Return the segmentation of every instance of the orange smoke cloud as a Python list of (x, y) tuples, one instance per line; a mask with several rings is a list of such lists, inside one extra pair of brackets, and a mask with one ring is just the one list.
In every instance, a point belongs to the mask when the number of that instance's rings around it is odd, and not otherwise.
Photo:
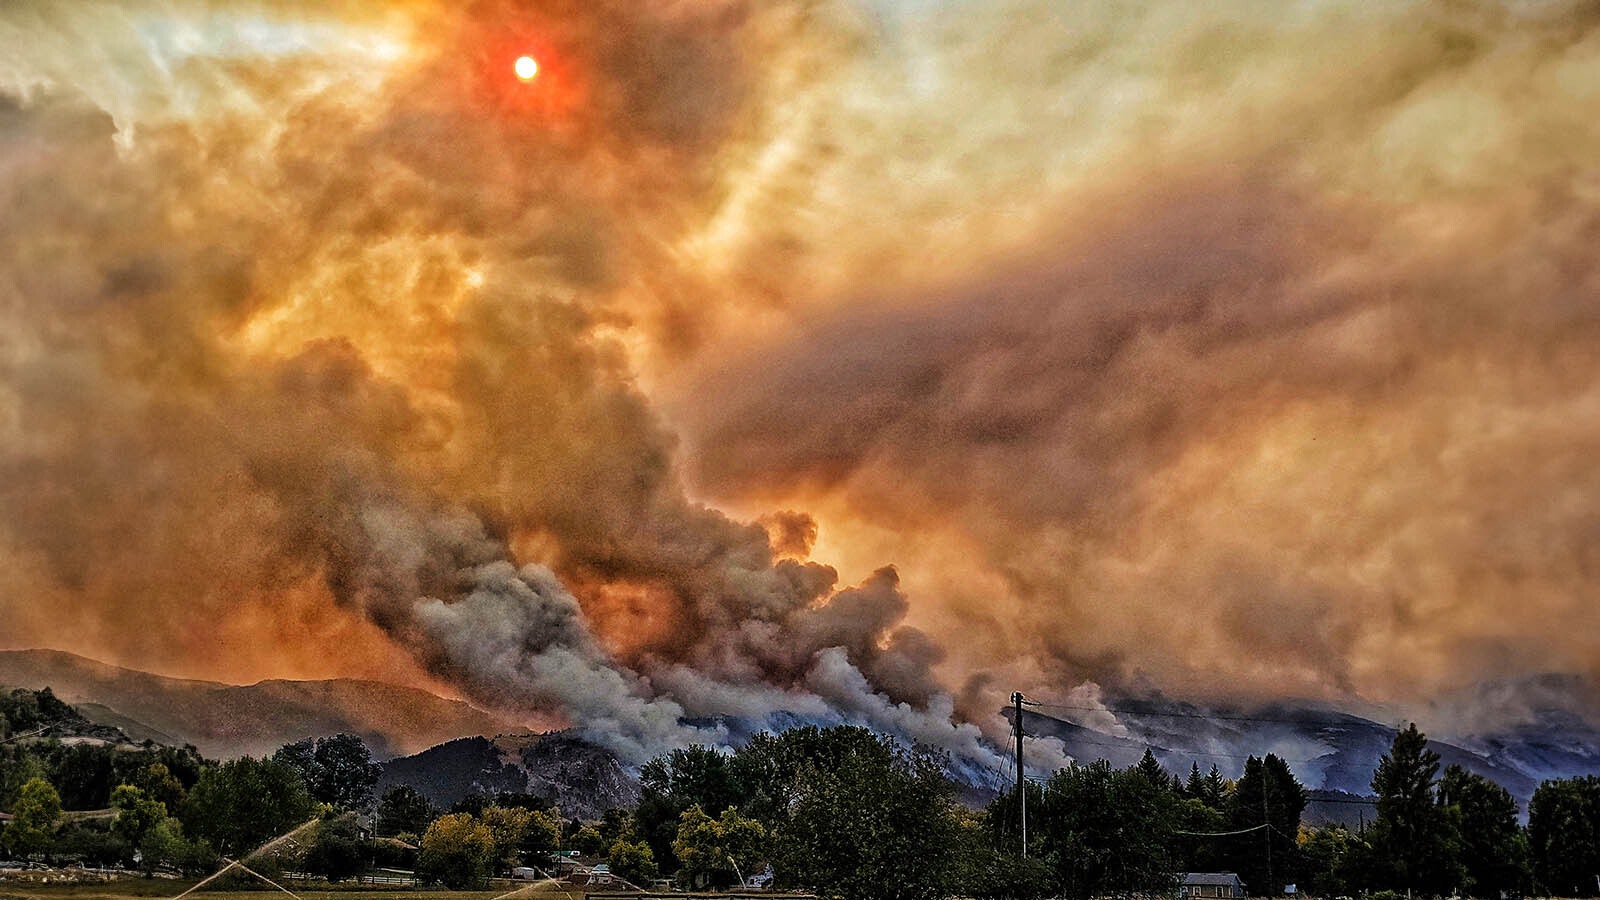
[[(269, 647), (317, 629), (355, 641), (335, 670), (418, 677), (380, 653), (384, 642), (474, 701), (515, 712), (567, 714), (632, 760), (686, 740), (719, 737), (684, 720), (753, 705), (890, 716), (970, 755), (987, 753), (936, 704), (929, 642), (900, 626), (908, 605), (890, 569), (844, 592), (829, 567), (778, 555), (764, 529), (690, 502), (676, 478), (671, 438), (636, 385), (628, 336), (656, 339), (650, 309), (680, 302), (700, 278), (666, 263), (672, 244), (715, 200), (723, 153), (738, 147), (750, 80), (743, 44), (759, 14), (738, 4), (656, 12), (599, 4), (526, 4), (429, 11), (379, 85), (338, 46), (322, 51), (305, 21), (251, 20), (260, 45), (217, 60), (179, 41), (194, 109), (173, 109), (174, 97), (139, 97), (108, 113), (88, 87), (57, 76), (44, 89), (5, 100), (12, 147), (5, 217), (37, 226), (0, 246), (0, 267), (20, 278), (7, 318), (6, 399), (16, 418), (3, 461), (7, 550), (31, 562), (19, 641), (97, 648), (119, 661), (238, 678), (271, 664)], [(180, 34), (213, 27), (206, 9), (191, 15), (93, 27), (89, 51), (115, 56), (147, 26)], [(533, 39), (550, 65), (538, 86), (511, 84), (502, 62)], [(37, 608), (39, 588), (68, 595), (87, 628)], [(236, 666), (209, 648), (255, 640)], [(286, 648), (275, 665), (293, 672), (304, 660)], [(71, 185), (48, 196), (26, 188), (38, 182)], [(130, 615), (157, 626), (125, 631)]]
[[(1021, 0), (953, 10), (901, 2), (628, 4), (536, 0), (467, 5), (121, 4), (105, 14), (8, 8), (0, 23), (0, 218), (0, 324), (0, 603), (13, 643), (76, 647), (126, 663), (198, 675), (359, 674), (447, 683), (480, 703), (595, 722), (629, 756), (705, 735), (688, 718), (778, 711), (863, 720), (976, 757), (1002, 682), (1033, 690), (1093, 679), (1128, 690), (1230, 690), (1398, 700), (1477, 677), (1586, 666), (1592, 488), (1593, 274), (1586, 247), (1597, 205), (1584, 168), (1599, 135), (1585, 111), (1597, 51), (1585, 7), (1400, 9), (1326, 0), (1284, 17), (1273, 4), (1078, 8)], [(351, 650), (332, 662), (304, 649), (326, 631)], [(531, 83), (511, 70), (524, 52), (543, 66)]]

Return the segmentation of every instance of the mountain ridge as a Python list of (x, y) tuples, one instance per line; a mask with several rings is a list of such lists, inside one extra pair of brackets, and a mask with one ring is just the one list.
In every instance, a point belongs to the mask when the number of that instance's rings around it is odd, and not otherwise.
[[(48, 686), (92, 721), (119, 729), (133, 740), (193, 744), (210, 758), (268, 754), (290, 741), (348, 731), (364, 739), (379, 760), (391, 760), (394, 774), (385, 783), (410, 783), (446, 805), (475, 790), (531, 792), (550, 796), (575, 811), (600, 811), (636, 796), (637, 780), (613, 755), (568, 732), (537, 734), (470, 705), (414, 688), (361, 679), (264, 679), (248, 686), (161, 676), (54, 650), (0, 650), (0, 685), (36, 689)], [(1398, 727), (1312, 701), (1278, 701), (1249, 709), (1205, 708), (1160, 697), (1122, 700), (1096, 713), (1093, 726), (1030, 708), (1026, 715), (1029, 734), (1059, 739), (1067, 756), (1082, 761), (1104, 758), (1120, 767), (1131, 765), (1149, 748), (1169, 771), (1182, 775), (1194, 764), (1236, 776), (1248, 755), (1278, 754), (1314, 795), (1316, 817), (1337, 821), (1358, 810), (1379, 759), (1389, 748)], [(1488, 683), (1450, 702), (1465, 710), (1456, 720), (1479, 726), (1479, 733), (1453, 733), (1436, 720), (1429, 741), (1444, 765), (1458, 764), (1505, 786), (1524, 808), (1539, 781), (1600, 771), (1600, 729), (1591, 715), (1594, 687), (1585, 679), (1538, 676), (1516, 683)], [(952, 759), (949, 772), (967, 803), (979, 804), (1009, 785), (1010, 774), (964, 758)], [(781, 715), (749, 719), (722, 717), (699, 724), (717, 724), (737, 744), (754, 733), (807, 724), (839, 724)], [(1496, 708), (1513, 708), (1514, 715), (1488, 716)], [(984, 744), (1003, 757), (1010, 749)], [(587, 794), (569, 784), (588, 784)]]
[(408, 755), (460, 736), (510, 732), (514, 724), (462, 701), (443, 698), (423, 690), (363, 679), (290, 680), (268, 679), (245, 685), (168, 677), (105, 663), (60, 650), (0, 650), (0, 685), (36, 689), (48, 686), (62, 699), (83, 709), (86, 716), (123, 729), (168, 743), (191, 743), (210, 758), (268, 755), (286, 742), (344, 732), (359, 735), (379, 759)]
[(416, 789), (436, 805), (445, 809), (469, 794), (526, 793), (547, 798), (567, 816), (595, 820), (610, 809), (636, 805), (640, 796), (639, 780), (609, 751), (570, 732), (520, 732), (487, 737), (479, 736), (459, 738), (387, 763), (377, 786), (378, 794), (400, 784)]
[[(1059, 740), (1066, 755), (1081, 762), (1103, 758), (1120, 767), (1134, 764), (1147, 748), (1171, 772), (1184, 774), (1195, 764), (1204, 772), (1214, 764), (1229, 778), (1238, 775), (1247, 757), (1274, 753), (1283, 758), (1314, 797), (1313, 808), (1352, 803), (1371, 794), (1370, 780), (1380, 758), (1388, 751), (1399, 727), (1319, 704), (1281, 701), (1250, 710), (1207, 709), (1165, 699), (1124, 700), (1100, 713), (1114, 715), (1119, 735), (1033, 709), (1026, 711), (1025, 727), (1031, 735)], [(1580, 715), (1551, 708), (1483, 735), (1452, 733), (1444, 729), (1429, 735), (1429, 747), (1440, 755), (1441, 766), (1458, 765), (1504, 786), (1524, 809), (1541, 780), (1600, 772), (1600, 730)], [(1319, 818), (1342, 822), (1349, 810), (1316, 809)], [(1014, 712), (1006, 707), (1001, 712), (1010, 722)]]

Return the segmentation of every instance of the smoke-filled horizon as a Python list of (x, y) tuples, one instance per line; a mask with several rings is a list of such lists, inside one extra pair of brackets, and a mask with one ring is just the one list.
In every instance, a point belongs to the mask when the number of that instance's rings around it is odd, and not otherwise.
[(706, 719), (773, 715), (862, 722), (987, 763), (1010, 690), (1093, 700), (1101, 689), (1231, 703), (1292, 697), (1418, 710), (1443, 693), (1550, 672), (1594, 676), (1600, 504), (1600, 282), (1595, 275), (1600, 17), (1580, 3), (1091, 4), (893, 0), (268, 4), (127, 0), (94, 8), (41, 2), (0, 9), (0, 609), (6, 646), (54, 646), (137, 668), (225, 680), (353, 675), (430, 686), (536, 722), (585, 726), (631, 759), (721, 734)]

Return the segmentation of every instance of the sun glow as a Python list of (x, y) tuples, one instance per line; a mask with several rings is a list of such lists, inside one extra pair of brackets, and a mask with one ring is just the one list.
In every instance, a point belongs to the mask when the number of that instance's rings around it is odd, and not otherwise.
[(519, 79), (526, 82), (534, 79), (539, 74), (539, 66), (536, 60), (529, 56), (523, 55), (514, 62), (514, 71)]

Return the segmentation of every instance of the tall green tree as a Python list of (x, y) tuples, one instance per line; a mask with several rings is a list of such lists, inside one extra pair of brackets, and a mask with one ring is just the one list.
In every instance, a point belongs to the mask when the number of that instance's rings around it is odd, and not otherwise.
[(357, 736), (345, 732), (313, 741), (309, 739), (285, 745), (274, 755), (273, 760), (293, 768), (303, 779), (312, 798), (344, 809), (364, 810), (371, 806), (374, 788), (382, 772), (382, 766), (374, 761), (368, 748)]
[(1230, 867), (1227, 845), (1217, 838), (1208, 836), (1229, 830), (1228, 820), (1221, 809), (1211, 806), (1198, 797), (1189, 796), (1176, 801), (1175, 824), (1176, 832), (1174, 844), (1179, 870), (1187, 872), (1213, 872), (1226, 870)]
[(167, 808), (162, 802), (152, 799), (143, 789), (125, 784), (119, 786), (112, 792), (111, 803), (118, 812), (112, 824), (112, 831), (127, 841), (131, 846), (138, 847), (151, 830), (168, 818)]
[(506, 807), (492, 805), (485, 808), (479, 820), (489, 831), (494, 842), (495, 863), (503, 871), (521, 864), (524, 860), (534, 865), (543, 866), (549, 865), (553, 852), (559, 848), (560, 822), (554, 814), (545, 811), (520, 807)]
[(1194, 796), (1199, 799), (1212, 809), (1223, 810), (1227, 801), (1227, 796), (1234, 786), (1220, 772), (1216, 764), (1212, 764), (1197, 792)]
[(53, 741), (47, 743), (46, 760), (52, 785), (59, 791), (64, 809), (86, 810), (104, 808), (112, 790), (115, 786), (112, 758), (115, 751), (103, 745), (85, 743), (66, 745)]
[(1466, 878), (1460, 863), (1459, 838), (1444, 810), (1436, 803), (1435, 789), (1440, 763), (1439, 755), (1427, 747), (1427, 739), (1413, 724), (1397, 734), (1389, 752), (1381, 758), (1371, 784), (1377, 798), (1377, 818), (1368, 836), (1373, 852), (1372, 875), (1381, 886), (1429, 895), (1447, 895), (1458, 889)]
[(377, 835), (389, 837), (402, 833), (421, 835), (440, 812), (423, 794), (408, 785), (397, 785), (384, 792), (377, 809), (375, 827)]
[(655, 859), (668, 872), (675, 871), (679, 864), (672, 848), (682, 815), (693, 806), (719, 810), (739, 806), (743, 793), (734, 773), (728, 755), (709, 747), (693, 745), (650, 760), (641, 769), (641, 798), (635, 812), (637, 833), (651, 846)]
[(1151, 784), (1164, 790), (1169, 789), (1172, 783), (1171, 778), (1164, 768), (1154, 756), (1152, 751), (1147, 748), (1140, 760), (1133, 769), (1136, 773), (1146, 778)]
[(1600, 873), (1600, 777), (1592, 776), (1548, 780), (1540, 784), (1530, 800), (1527, 836), (1533, 871), (1541, 889), (1557, 896), (1582, 897), (1595, 896), (1600, 889), (1595, 877)]
[(186, 796), (187, 790), (182, 781), (175, 775), (165, 763), (155, 762), (138, 771), (134, 777), (123, 782), (140, 788), (153, 800), (161, 803), (170, 814), (178, 810)]
[(542, 867), (550, 866), (554, 862), (555, 852), (561, 849), (561, 839), (562, 825), (558, 812), (551, 810), (530, 809), (531, 815), (528, 828), (519, 847), (523, 862)]
[(1437, 802), (1445, 809), (1450, 825), (1457, 832), (1461, 864), (1465, 874), (1464, 891), (1474, 897), (1498, 898), (1503, 894), (1520, 893), (1527, 881), (1526, 842), (1517, 823), (1518, 809), (1516, 801), (1505, 788), (1481, 776), (1471, 773), (1456, 764), (1446, 768), (1437, 788)]
[(1175, 798), (1168, 788), (1154, 783), (1136, 768), (1119, 772), (1103, 760), (1087, 765), (1072, 765), (1055, 773), (1046, 784), (1043, 816), (1039, 824), (1041, 845), (1052, 866), (1057, 889), (1069, 900), (1085, 900), (1090, 897), (1169, 893), (1176, 888), (1176, 860), (1174, 842)]
[(189, 832), (207, 840), (222, 854), (236, 857), (310, 820), (313, 804), (304, 782), (296, 770), (280, 762), (243, 757), (206, 769), (191, 791), (184, 806), (182, 818)]
[(180, 822), (166, 813), (166, 804), (149, 796), (143, 788), (136, 788), (132, 785), (119, 785), (110, 795), (110, 803), (118, 811), (109, 829), (129, 847), (139, 851), (139, 866), (149, 874), (161, 865), (179, 865), (208, 856), (211, 852), (186, 838)]
[(801, 762), (791, 778), (781, 775), (774, 788), (783, 810), (775, 816), (772, 862), (779, 881), (843, 900), (931, 900), (949, 895), (958, 876), (962, 828), (953, 785), (944, 775), (945, 758), (922, 749), (905, 749), (892, 740), (858, 727), (842, 726), (826, 729), (796, 729), (797, 736), (776, 749)]
[(1223, 845), (1229, 869), (1238, 873), (1252, 894), (1277, 896), (1286, 884), (1298, 881), (1301, 864), (1298, 842), (1300, 823), (1307, 802), (1304, 790), (1285, 761), (1271, 753), (1264, 758), (1249, 757), (1243, 773), (1226, 800), (1227, 818), (1231, 830), (1242, 830), (1267, 825), (1262, 829), (1228, 838)]

